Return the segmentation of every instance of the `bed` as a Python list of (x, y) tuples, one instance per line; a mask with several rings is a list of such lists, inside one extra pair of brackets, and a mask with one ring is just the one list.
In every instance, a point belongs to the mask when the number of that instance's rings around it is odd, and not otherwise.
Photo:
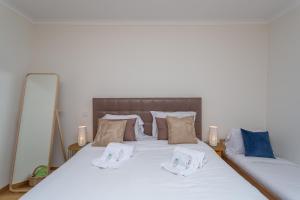
[[(167, 199), (179, 200), (184, 199), (194, 200), (205, 199), (226, 199), (230, 200), (239, 199), (251, 200), (256, 199), (267, 199), (259, 191), (244, 179), (224, 162), (211, 148), (201, 141), (202, 136), (201, 129), (202, 120), (201, 117), (201, 98), (145, 98), (123, 99), (109, 99), (95, 98), (93, 101), (93, 132), (95, 137), (97, 126), (97, 119), (108, 113), (115, 114), (139, 114), (145, 122), (144, 127), (146, 135), (138, 141), (130, 142), (124, 142), (135, 146), (135, 152), (133, 157), (118, 169), (111, 169), (101, 170), (91, 165), (91, 160), (100, 156), (104, 152), (104, 147), (94, 147), (88, 145), (22, 197), (22, 200), (73, 199), (103, 199), (107, 200), (126, 199), (140, 200)], [(196, 134), (199, 140), (197, 144), (182, 144), (180, 145), (188, 148), (200, 150), (205, 152), (208, 161), (206, 165), (191, 176), (186, 177), (176, 176), (160, 168), (161, 163), (170, 159), (173, 150), (176, 145), (169, 145), (166, 140), (158, 140), (151, 137), (152, 117), (149, 110), (170, 111), (195, 111), (197, 114), (195, 122)]]
[(226, 159), (229, 164), (254, 185), (263, 193), (270, 199), (296, 200), (300, 199), (300, 166), (286, 160), (278, 158), (276, 159), (265, 158), (255, 157), (247, 157), (242, 154), (238, 154), (226, 153)]

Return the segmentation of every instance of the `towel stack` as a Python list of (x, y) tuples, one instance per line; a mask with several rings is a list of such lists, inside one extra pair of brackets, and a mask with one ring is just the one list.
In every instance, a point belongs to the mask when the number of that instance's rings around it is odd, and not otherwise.
[(119, 143), (110, 143), (105, 149), (105, 150), (101, 157), (93, 160), (92, 163), (95, 166), (103, 169), (110, 168), (119, 168), (121, 163), (127, 160), (131, 157), (133, 153), (134, 147), (130, 145), (127, 145)]
[(178, 175), (187, 176), (197, 171), (198, 168), (202, 168), (206, 162), (205, 154), (206, 153), (195, 150), (193, 150), (181, 147), (176, 147), (174, 150), (172, 158), (170, 162), (168, 162), (161, 164), (162, 168), (174, 174)]

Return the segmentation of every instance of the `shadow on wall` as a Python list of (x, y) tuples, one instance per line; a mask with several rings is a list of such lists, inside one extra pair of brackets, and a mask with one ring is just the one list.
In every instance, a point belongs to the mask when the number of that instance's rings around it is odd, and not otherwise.
[(0, 161), (1, 165), (0, 170), (0, 188), (6, 185), (9, 181), (11, 165), (13, 152), (13, 148), (15, 140), (17, 119), (17, 115), (19, 107), (19, 99), (21, 91), (22, 84), (23, 78), (20, 76), (16, 76), (14, 72), (10, 72), (0, 69), (0, 93), (1, 97), (0, 102), (0, 128), (1, 126), (0, 133)]

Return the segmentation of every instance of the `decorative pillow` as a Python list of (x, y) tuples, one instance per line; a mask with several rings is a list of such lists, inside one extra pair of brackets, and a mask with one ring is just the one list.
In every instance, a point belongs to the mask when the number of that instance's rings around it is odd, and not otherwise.
[(109, 143), (114, 142), (119, 143), (123, 142), (123, 139), (127, 121), (125, 120), (112, 121), (112, 120), (99, 119), (98, 124), (98, 129), (97, 134), (92, 145), (95, 146), (107, 146)]
[(268, 158), (275, 158), (271, 145), (269, 138), (269, 134), (268, 131), (264, 132), (253, 132), (242, 129), (241, 129), (245, 150), (245, 156), (263, 157)]
[(166, 118), (156, 118), (158, 117), (155, 118), (156, 122), (158, 131), (158, 140), (168, 140), (168, 129), (167, 122)]
[(152, 136), (154, 137), (158, 137), (158, 131), (157, 124), (155, 119), (158, 118), (166, 118), (167, 116), (174, 117), (182, 118), (185, 117), (193, 116), (195, 121), (196, 116), (196, 112), (190, 111), (186, 111), (170, 112), (154, 111), (150, 111), (151, 114), (153, 118), (152, 127)]
[(107, 114), (101, 119), (108, 119), (123, 120), (132, 119), (136, 119), (135, 128), (134, 126), (135, 134), (135, 138), (143, 137), (144, 135), (144, 126), (143, 128), (144, 123), (140, 116), (138, 115), (119, 115)]
[(132, 118), (134, 119), (127, 119), (126, 128), (125, 127), (124, 138), (123, 137), (124, 141), (136, 141), (135, 130), (136, 118)]
[[(127, 119), (126, 127), (124, 132), (124, 136), (123, 140), (126, 141), (136, 141), (135, 130), (135, 128), (136, 118), (132, 118), (134, 119)], [(119, 121), (121, 120), (115, 119), (107, 119), (105, 120), (114, 121)], [(99, 120), (98, 122), (98, 128), (99, 126)]]
[(194, 117), (193, 116), (189, 117), (182, 118), (170, 117), (166, 117), (168, 129), (168, 143), (171, 144), (184, 144), (188, 143), (193, 144), (198, 143), (196, 136), (194, 124)]

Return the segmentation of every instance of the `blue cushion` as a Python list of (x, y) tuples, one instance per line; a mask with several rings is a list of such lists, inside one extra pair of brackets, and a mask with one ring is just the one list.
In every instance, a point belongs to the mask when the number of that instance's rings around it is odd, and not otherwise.
[(253, 132), (242, 129), (241, 130), (242, 136), (244, 144), (245, 150), (245, 156), (263, 157), (268, 158), (275, 158), (273, 152), (270, 142), (269, 135), (268, 131), (264, 132)]

